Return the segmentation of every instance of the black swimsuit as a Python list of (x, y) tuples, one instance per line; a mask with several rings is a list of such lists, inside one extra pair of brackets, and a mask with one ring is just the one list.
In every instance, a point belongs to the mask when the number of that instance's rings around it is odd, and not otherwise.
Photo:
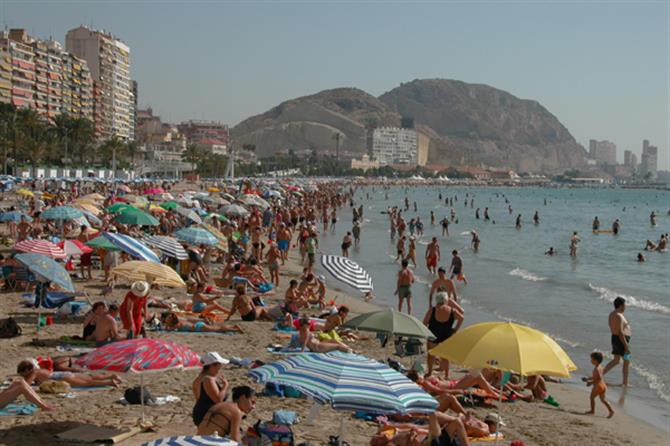
[(201, 380), (200, 395), (193, 408), (192, 415), (193, 421), (196, 426), (200, 425), (209, 409), (215, 404), (212, 400), (208, 395), (204, 388), (204, 384)]
[(434, 334), (436, 338), (434, 343), (438, 344), (449, 338), (454, 333), (453, 328), (454, 318), (453, 309), (451, 312), (449, 318), (446, 322), (441, 322), (437, 320), (435, 316), (436, 309), (437, 308), (433, 307), (431, 315), (428, 326), (429, 330)]

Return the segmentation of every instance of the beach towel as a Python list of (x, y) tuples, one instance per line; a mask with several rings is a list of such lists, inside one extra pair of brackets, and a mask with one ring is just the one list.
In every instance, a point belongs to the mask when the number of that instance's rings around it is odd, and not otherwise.
[[(280, 347), (282, 348), (276, 347), (269, 347), (268, 346), (267, 351), (273, 354), (280, 355), (289, 355), (303, 353), (302, 348)], [(305, 352), (309, 352), (310, 350), (305, 348)]]
[(504, 434), (502, 433), (498, 433), (497, 435), (494, 433), (484, 437), (468, 437), (469, 442), (495, 442), (498, 436), (499, 441), (500, 440), (504, 440)]
[(19, 404), (11, 403), (6, 406), (0, 410), (0, 416), (33, 415), (38, 409), (37, 406), (31, 403), (23, 404)]
[(272, 329), (274, 331), (287, 332), (285, 333), (296, 332), (298, 331), (296, 330), (291, 327), (284, 326), (280, 323), (279, 322), (275, 324)]
[(68, 345), (80, 347), (91, 347), (95, 348), (96, 346), (95, 341), (88, 341), (78, 338), (67, 336), (63, 336), (58, 339), (61, 341), (61, 345)]

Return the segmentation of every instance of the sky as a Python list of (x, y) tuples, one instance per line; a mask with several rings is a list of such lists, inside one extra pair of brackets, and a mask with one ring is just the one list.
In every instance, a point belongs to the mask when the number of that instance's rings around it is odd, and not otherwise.
[(131, 75), (139, 84), (139, 107), (149, 106), (167, 122), (191, 119), (217, 120), (233, 125), (245, 118), (263, 112), (285, 100), (335, 87), (356, 87), (376, 96), (416, 78), (447, 78), (494, 86), (521, 98), (538, 100), (566, 126), (579, 143), (587, 147), (589, 139), (610, 140), (617, 145), (619, 162), (623, 162), (623, 150), (631, 149), (640, 155), (643, 138), (659, 147), (659, 168), (670, 170), (670, 1), (642, 1), (480, 1), (378, 1), (374, 0), (292, 1), (214, 1), (92, 0), (62, 1), (0, 0), (0, 20), (3, 26), (27, 29), (31, 35), (64, 42), (66, 31), (81, 24), (110, 31), (131, 47)]

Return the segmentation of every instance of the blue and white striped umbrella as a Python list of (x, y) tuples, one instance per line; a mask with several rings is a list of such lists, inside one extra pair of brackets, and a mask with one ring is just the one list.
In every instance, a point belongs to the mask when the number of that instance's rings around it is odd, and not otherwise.
[(437, 409), (438, 404), (436, 400), (408, 378), (384, 364), (363, 356), (339, 352), (329, 353), (304, 353), (291, 356), (279, 361), (256, 368), (249, 372), (250, 376), (261, 383), (269, 382), (294, 387), (322, 403), (330, 403), (335, 409), (354, 410), (385, 414), (432, 413)]
[(188, 254), (179, 241), (174, 238), (166, 236), (147, 236), (144, 240), (147, 244), (153, 246), (158, 249), (164, 254), (170, 257), (180, 260), (185, 260), (189, 258)]
[(182, 207), (178, 207), (174, 209), (175, 212), (186, 217), (194, 222), (198, 224), (202, 224), (203, 221), (199, 215), (195, 210)]
[(17, 222), (21, 221), (21, 217), (25, 217), (26, 222), (31, 222), (34, 220), (30, 216), (22, 212), (18, 211), (10, 211), (6, 212), (0, 213), (0, 222), (7, 222), (12, 221)]
[(150, 248), (140, 241), (126, 235), (115, 233), (104, 232), (103, 235), (113, 244), (121, 250), (127, 253), (131, 256), (139, 259), (153, 262), (160, 263), (160, 259), (157, 254), (153, 252)]
[(203, 244), (208, 245), (215, 245), (219, 243), (217, 238), (212, 234), (208, 231), (204, 229), (195, 227), (188, 227), (190, 228), (185, 228), (178, 231), (174, 234), (177, 239), (195, 245)]
[(143, 444), (142, 446), (208, 446), (212, 445), (221, 446), (238, 446), (239, 443), (222, 437), (214, 436), (180, 436), (176, 437), (169, 437), (148, 442)]
[(334, 277), (338, 280), (359, 290), (364, 293), (373, 291), (373, 283), (370, 276), (360, 265), (346, 257), (334, 255), (322, 255), (321, 262), (324, 268)]
[(48, 209), (41, 213), (40, 218), (47, 220), (72, 220), (84, 216), (84, 214), (78, 209), (73, 208), (68, 206), (56, 206)]

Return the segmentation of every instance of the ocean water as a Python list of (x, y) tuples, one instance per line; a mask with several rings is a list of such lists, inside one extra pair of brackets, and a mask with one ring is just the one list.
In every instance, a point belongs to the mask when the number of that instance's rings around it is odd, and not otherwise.
[[(457, 290), (465, 305), (467, 324), (490, 320), (509, 320), (532, 326), (549, 334), (562, 345), (580, 369), (573, 376), (573, 383), (591, 372), (589, 353), (595, 349), (608, 353), (611, 349), (607, 319), (614, 297), (623, 296), (627, 301), (626, 315), (632, 327), (632, 369), (624, 406), (629, 411), (667, 430), (670, 423), (670, 252), (662, 253), (642, 251), (647, 238), (657, 242), (661, 233), (670, 233), (670, 192), (660, 191), (610, 189), (479, 188), (441, 186), (437, 187), (395, 187), (388, 190), (388, 201), (381, 187), (358, 189), (355, 204), (365, 206), (360, 248), (350, 248), (350, 257), (361, 264), (372, 275), (378, 305), (398, 305), (393, 293), (399, 264), (394, 263), (395, 243), (390, 238), (386, 207), (396, 205), (404, 209), (404, 197), (408, 197), (411, 209), (403, 214), (407, 222), (418, 215), (424, 223), (424, 235), (417, 242), (417, 283), (413, 286), (415, 316), (422, 318), (427, 310), (427, 296), (432, 277), (424, 267), (425, 246), (434, 235), (438, 237), (442, 254), (441, 266), (449, 267), (452, 249), (457, 249), (463, 259), (468, 285), (458, 284)], [(351, 212), (348, 208), (340, 213), (335, 232), (327, 231), (319, 236), (323, 253), (340, 253), (341, 239), (351, 227)], [(445, 197), (457, 197), (453, 207), (459, 221), (449, 227), (450, 237), (442, 237), (439, 221), (451, 211), (438, 197), (439, 192)], [(595, 216), (599, 217), (602, 229), (609, 229), (616, 217), (622, 222), (619, 235), (591, 233), (591, 223)], [(581, 238), (576, 259), (569, 257), (569, 242), (572, 231), (578, 231)], [(481, 241), (478, 253), (471, 250), (469, 232), (472, 228), (478, 231)], [(607, 375), (607, 382), (621, 383), (620, 365)], [(653, 209), (657, 215), (657, 227), (650, 226), (649, 215)], [(620, 390), (612, 386), (609, 399), (620, 399)], [(524, 223), (521, 229), (515, 229), (515, 218), (520, 212)], [(551, 245), (559, 252), (555, 257), (543, 255)], [(640, 264), (636, 261), (637, 252), (643, 252), (648, 261)], [(495, 224), (483, 220), (485, 206)], [(540, 224), (534, 225), (532, 219), (535, 210), (539, 212)], [(430, 210), (435, 211), (436, 225), (430, 226)], [(504, 197), (508, 199), (513, 210), (511, 215)], [(419, 208), (416, 213), (411, 206), (415, 200)], [(475, 219), (477, 206), (482, 220)], [(474, 208), (470, 208), (469, 199), (474, 197)], [(332, 279), (328, 285), (338, 286)], [(463, 205), (468, 194), (468, 206)]]

